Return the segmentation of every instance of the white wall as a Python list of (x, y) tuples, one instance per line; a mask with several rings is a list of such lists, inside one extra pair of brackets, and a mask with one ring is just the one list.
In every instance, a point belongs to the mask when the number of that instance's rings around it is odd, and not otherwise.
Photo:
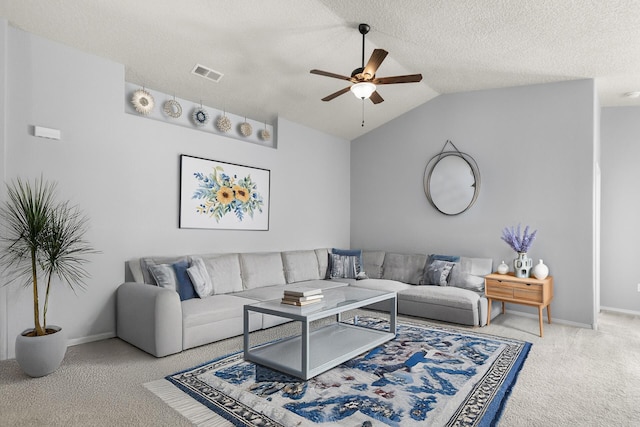
[(640, 294), (637, 289), (640, 278), (640, 271), (638, 267), (638, 242), (640, 242), (640, 194), (638, 187), (640, 180), (640, 169), (637, 164), (640, 157), (640, 107), (617, 107), (613, 108), (603, 108), (601, 129), (602, 147), (601, 164), (602, 176), (601, 277), (601, 307), (640, 314)]
[[(538, 230), (538, 236), (529, 253), (536, 263), (542, 257), (554, 276), (555, 298), (552, 304), (553, 318), (587, 326), (593, 324), (593, 215), (592, 211), (594, 150), (594, 83), (590, 80), (446, 95), (442, 95), (352, 142), (351, 165), (351, 246), (405, 252), (445, 253), (494, 258), (494, 267), (503, 259), (509, 263), (514, 259), (514, 252), (499, 238), (504, 226), (527, 224)], [(479, 165), (482, 180), (479, 198), (470, 210), (459, 216), (444, 216), (429, 205), (422, 187), (424, 168), (430, 158), (439, 152), (448, 138), (461, 150), (473, 156)], [(510, 305), (508, 309), (535, 313), (531, 308)]]
[[(7, 85), (6, 72), (7, 41), (8, 25), (6, 20), (0, 19), (0, 70), (3, 70), (0, 74), (0, 176), (5, 177), (6, 145), (6, 89)], [(4, 271), (0, 268), (0, 360), (7, 356), (7, 333), (6, 326), (8, 322), (7, 303), (7, 290), (3, 285), (6, 281), (4, 277)], [(0, 185), (0, 203), (4, 204), (6, 197), (6, 190), (5, 186)]]
[[(278, 150), (123, 113), (125, 100), (123, 66), (9, 27), (7, 44), (6, 84), (6, 124), (1, 128), (6, 134), (3, 179), (9, 181), (17, 176), (32, 179), (41, 175), (58, 182), (60, 196), (69, 198), (89, 215), (91, 228), (86, 238), (102, 253), (91, 257), (87, 290), (76, 295), (61, 285), (51, 296), (48, 320), (64, 327), (73, 342), (112, 336), (115, 332), (115, 290), (124, 281), (124, 260), (145, 255), (214, 252), (286, 250), (336, 246), (345, 247), (349, 244), (349, 187), (350, 147), (348, 142), (282, 119), (278, 123)], [(271, 170), (270, 230), (265, 231), (186, 230), (178, 228), (179, 154), (186, 154)], [(19, 332), (32, 326), (31, 294), (18, 286), (6, 287), (7, 301), (1, 306), (0, 329), (4, 334), (0, 358), (13, 357), (13, 339)], [(61, 129), (63, 140), (55, 141), (33, 137), (33, 125)]]

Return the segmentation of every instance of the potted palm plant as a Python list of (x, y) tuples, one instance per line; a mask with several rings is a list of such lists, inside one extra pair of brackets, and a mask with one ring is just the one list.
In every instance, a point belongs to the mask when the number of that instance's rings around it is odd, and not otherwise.
[(83, 266), (86, 261), (85, 255), (96, 252), (83, 238), (87, 228), (87, 217), (75, 206), (66, 201), (56, 201), (56, 183), (46, 182), (42, 177), (32, 183), (18, 179), (7, 186), (7, 201), (0, 209), (0, 215), (5, 225), (2, 231), (3, 252), (0, 258), (0, 263), (8, 274), (8, 284), (17, 281), (30, 288), (33, 295), (33, 328), (26, 329), (16, 339), (16, 359), (25, 373), (33, 377), (48, 375), (58, 368), (64, 357), (67, 346), (66, 337), (62, 328), (47, 323), (47, 312), (50, 292), (53, 285), (59, 281), (65, 282), (75, 291), (76, 286), (84, 288), (84, 279), (89, 276)]

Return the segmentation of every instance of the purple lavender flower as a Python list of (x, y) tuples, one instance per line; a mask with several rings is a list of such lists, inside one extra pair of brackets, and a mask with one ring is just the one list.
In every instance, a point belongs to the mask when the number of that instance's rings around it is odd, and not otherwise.
[(529, 234), (530, 227), (526, 226), (523, 233), (521, 235), (521, 228), (519, 223), (515, 230), (513, 226), (504, 228), (502, 234), (501, 239), (507, 243), (514, 251), (519, 252), (528, 252), (537, 234), (537, 229)]

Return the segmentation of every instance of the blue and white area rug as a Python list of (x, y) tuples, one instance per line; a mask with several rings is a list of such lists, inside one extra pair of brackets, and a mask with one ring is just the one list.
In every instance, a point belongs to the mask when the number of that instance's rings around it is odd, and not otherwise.
[[(531, 344), (522, 341), (438, 326), (399, 324), (395, 339), (308, 381), (299, 380), (244, 361), (242, 352), (225, 356), (202, 365), (144, 385), (196, 425), (221, 426), (225, 425), (273, 427), (278, 426), (362, 426), (366, 420), (373, 426), (488, 426), (496, 424), (529, 351)], [(388, 327), (388, 321), (372, 318), (360, 318), (359, 323), (366, 322), (372, 327)]]

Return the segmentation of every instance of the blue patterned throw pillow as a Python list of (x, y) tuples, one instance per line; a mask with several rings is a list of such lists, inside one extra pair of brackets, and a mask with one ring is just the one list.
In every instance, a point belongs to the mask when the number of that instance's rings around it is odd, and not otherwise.
[(451, 271), (456, 264), (453, 262), (438, 260), (434, 260), (426, 266), (422, 284), (426, 285), (430, 285), (447, 286), (449, 282), (449, 279)]

